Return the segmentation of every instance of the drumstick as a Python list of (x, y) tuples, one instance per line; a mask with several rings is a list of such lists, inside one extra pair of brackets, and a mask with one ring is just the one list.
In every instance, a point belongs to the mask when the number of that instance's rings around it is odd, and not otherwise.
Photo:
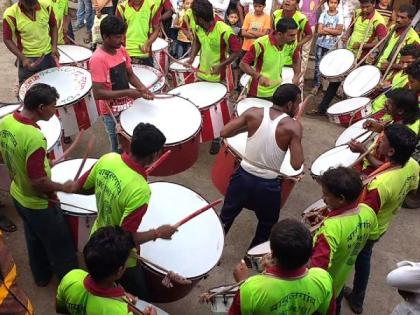
[(76, 40), (73, 40), (70, 36), (66, 35), (67, 39), (73, 44), (79, 46), (81, 46), (79, 44), (74, 41)]
[(66, 206), (75, 208), (86, 211), (93, 214), (97, 214), (97, 211), (90, 209), (75, 205), (63, 202), (59, 201), (61, 200), (52, 199), (48, 199), (49, 202), (55, 203), (57, 204)]
[(131, 255), (138, 260), (146, 264), (148, 264), (157, 269), (161, 271), (166, 274), (169, 274), (170, 272), (170, 271), (163, 267), (137, 254), (132, 253)]
[(94, 143), (95, 137), (96, 136), (92, 135), (89, 140), (88, 143), (86, 150), (83, 157), (82, 163), (81, 163), (77, 172), (74, 178), (74, 181), (77, 181), (80, 175), (85, 164), (89, 154), (92, 148)]
[(30, 64), (30, 68), (33, 68), (38, 66), (44, 59), (45, 58), (45, 54), (42, 54), (40, 57)]
[(186, 223), (197, 216), (212, 208), (217, 205), (223, 201), (223, 199), (219, 199), (201, 208), (184, 218), (174, 225), (177, 228)]
[(180, 96), (180, 93), (178, 93), (172, 94), (168, 93), (166, 94), (154, 94), (154, 98), (157, 99), (166, 99)]
[(377, 147), (377, 144), (373, 145), (367, 150), (363, 153), (349, 166), (350, 168), (353, 167), (359, 163)]
[(169, 156), (172, 152), (173, 151), (169, 150), (164, 153), (150, 166), (146, 169), (146, 174), (149, 175), (165, 161)]
[(309, 100), (314, 98), (314, 95), (308, 95), (303, 102), (300, 103), (299, 106), (298, 112), (295, 117), (296, 120), (300, 120), (303, 113), (305, 109), (308, 104)]
[(164, 50), (164, 53), (168, 55), (168, 56), (172, 61), (181, 65), (188, 69), (190, 69), (194, 72), (198, 72), (204, 74), (211, 74), (207, 72), (206, 72), (194, 67), (191, 67), (193, 66), (186, 63), (182, 62), (179, 60), (170, 55), (167, 51)]
[(76, 64), (78, 62), (75, 60), (69, 55), (64, 51), (58, 47), (57, 48), (60, 52), (61, 53), (69, 59), (74, 63)]
[[(401, 41), (401, 42), (394, 53), (390, 62), (385, 72), (384, 73), (383, 77), (380, 82), (380, 85), (383, 82), (391, 69), (392, 66), (396, 60), (397, 57), (400, 51), (401, 50), (404, 43), (404, 40)], [(404, 35), (403, 36), (405, 37), (407, 33)]]
[(73, 142), (70, 146), (66, 151), (64, 151), (62, 155), (51, 162), (52, 167), (53, 166), (57, 164), (59, 162), (65, 159), (74, 149), (80, 142), (81, 139), (84, 133), (84, 129), (82, 129), (78, 134)]
[(212, 293), (206, 297), (209, 301), (210, 300), (215, 296), (219, 294), (225, 293), (233, 289), (242, 285), (246, 280), (242, 280), (238, 282), (229, 286), (228, 286), (217, 292)]
[(372, 23), (373, 19), (370, 19), (370, 20), (367, 27), (366, 28), (366, 32), (365, 30), (364, 36), (361, 42), (360, 41), (359, 49), (358, 49), (354, 63), (356, 64), (357, 63), (357, 59), (359, 58), (362, 51), (364, 44), (365, 46), (365, 41), (369, 31), (372, 25)]
[(386, 40), (389, 35), (387, 36), (386, 36), (379, 41), (372, 49), (368, 51), (364, 57), (355, 65), (355, 68), (359, 67), (369, 56), (373, 51), (377, 48)]
[(104, 104), (105, 104), (108, 111), (111, 117), (116, 125), (118, 124), (118, 122), (108, 103), (108, 102), (105, 101)]

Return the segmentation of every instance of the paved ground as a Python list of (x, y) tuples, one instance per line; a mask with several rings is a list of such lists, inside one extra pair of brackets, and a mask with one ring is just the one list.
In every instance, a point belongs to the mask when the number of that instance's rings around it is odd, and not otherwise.
[[(377, 245), (374, 252), (371, 279), (368, 289), (365, 310), (364, 314), (389, 314), (393, 308), (400, 300), (398, 294), (385, 285), (385, 275), (394, 268), (396, 262), (403, 259), (420, 261), (420, 253), (417, 246), (420, 242), (419, 215), (418, 210), (412, 210), (402, 209), (391, 226), (389, 231)], [(209, 306), (199, 305), (197, 299), (198, 295), (209, 288), (232, 282), (231, 272), (236, 263), (241, 259), (255, 231), (255, 217), (251, 211), (243, 211), (236, 221), (230, 233), (225, 239), (225, 247), (220, 265), (211, 270), (207, 279), (201, 281), (187, 297), (174, 303), (158, 305), (171, 314), (183, 315), (210, 314)], [(286, 205), (281, 211), (281, 218), (291, 217), (299, 218), (303, 209), (320, 197), (320, 189), (310, 176), (308, 168), (317, 156), (331, 147), (337, 137), (343, 129), (328, 122), (324, 119), (310, 119), (303, 117), (304, 130), (305, 170), (306, 175), (302, 181), (297, 184)], [(14, 219), (18, 226), (18, 232), (4, 235), (7, 243), (13, 254), (18, 268), (19, 282), (32, 300), (37, 314), (47, 315), (54, 314), (54, 299), (57, 282), (53, 281), (47, 288), (37, 288), (32, 279), (28, 264), (27, 254), (22, 225), (8, 197), (6, 197), (6, 206), (4, 210), (7, 215)], [(197, 191), (209, 201), (221, 197), (212, 184), (210, 174), (214, 158), (208, 154), (208, 144), (203, 144), (200, 149), (200, 158), (192, 168), (181, 174), (162, 179), (178, 183)], [(0, 101), (14, 101), (12, 89), (16, 76), (16, 69), (13, 65), (14, 59), (4, 46), (0, 44), (0, 73), (3, 73), (3, 83), (0, 87)], [(99, 157), (108, 151), (108, 141), (104, 133), (102, 123), (98, 121), (87, 133), (93, 133), (98, 137), (92, 157)], [(342, 311), (343, 315), (352, 314), (345, 304)], [(80, 158), (83, 150), (83, 144), (75, 155)], [(162, 180), (157, 177), (151, 180)]]

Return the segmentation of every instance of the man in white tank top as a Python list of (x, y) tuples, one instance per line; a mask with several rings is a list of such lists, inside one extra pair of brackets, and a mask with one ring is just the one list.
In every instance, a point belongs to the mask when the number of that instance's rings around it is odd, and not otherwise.
[(298, 110), (301, 99), (300, 89), (292, 84), (285, 84), (278, 87), (273, 96), (273, 106), (265, 109), (253, 107), (244, 112), (240, 117), (229, 122), (221, 132), (221, 136), (225, 138), (232, 137), (242, 132), (248, 132), (248, 136), (245, 153), (241, 165), (232, 176), (228, 187), (220, 217), (226, 233), (227, 233), (236, 217), (244, 207), (255, 211), (258, 221), (258, 225), (254, 238), (251, 243), (250, 248), (268, 240), (272, 226), (278, 221), (281, 204), (281, 193), (282, 181), (280, 177), (280, 168), (287, 150), (290, 150), (291, 166), (296, 170), (300, 169), (303, 163), (303, 151), (301, 143), (302, 135), (302, 124), (292, 118)]

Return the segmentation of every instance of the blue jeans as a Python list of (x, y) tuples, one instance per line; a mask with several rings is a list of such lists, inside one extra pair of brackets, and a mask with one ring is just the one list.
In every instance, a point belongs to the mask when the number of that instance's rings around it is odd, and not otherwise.
[(86, 28), (89, 34), (91, 31), (93, 26), (94, 18), (94, 13), (91, 0), (78, 0), (77, 19), (77, 25), (79, 26), (83, 25), (86, 20)]
[[(112, 116), (108, 115), (103, 115), (103, 120), (105, 127), (107, 133), (110, 141), (111, 147), (111, 151), (113, 152), (117, 152), (118, 154), (118, 148), (119, 146), (118, 139), (116, 131), (116, 125), (114, 120)], [(116, 118), (119, 116), (115, 116)]]
[(321, 79), (321, 75), (319, 69), (319, 65), (322, 58), (329, 50), (329, 49), (320, 46), (316, 46), (315, 55), (315, 63), (314, 78), (314, 82), (313, 86), (316, 87), (320, 87), (321, 82), (320, 77)]
[(184, 55), (188, 50), (191, 46), (191, 43), (187, 42), (183, 42), (178, 40), (176, 40), (175, 45), (175, 58), (179, 59), (180, 58), (184, 56)]
[(279, 218), (281, 203), (281, 180), (277, 178), (273, 179), (266, 179), (255, 176), (247, 172), (240, 166), (231, 177), (220, 216), (226, 235), (238, 214), (239, 215), (243, 208), (247, 208), (254, 211), (258, 219), (258, 223), (255, 235), (249, 247), (251, 248), (268, 240), (272, 228)]

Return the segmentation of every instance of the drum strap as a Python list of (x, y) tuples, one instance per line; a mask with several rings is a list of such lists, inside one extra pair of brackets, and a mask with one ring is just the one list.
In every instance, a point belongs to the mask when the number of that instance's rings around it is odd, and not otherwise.
[(268, 170), (278, 174), (278, 179), (289, 179), (297, 181), (299, 181), (300, 178), (290, 177), (283, 173), (278, 170), (274, 169), (264, 165), (257, 162), (252, 161), (246, 158), (247, 157), (242, 157), (243, 161), (244, 160), (248, 163), (258, 168)]

